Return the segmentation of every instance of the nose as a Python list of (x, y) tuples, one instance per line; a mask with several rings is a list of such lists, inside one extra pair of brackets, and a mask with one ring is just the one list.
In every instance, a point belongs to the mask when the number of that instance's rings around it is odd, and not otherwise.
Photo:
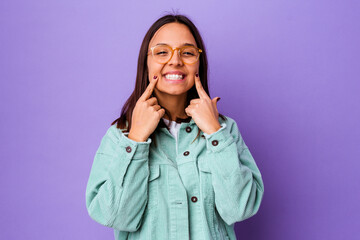
[(183, 64), (182, 60), (180, 56), (179, 49), (176, 49), (173, 54), (173, 55), (169, 61), (168, 64), (171, 65), (183, 65)]

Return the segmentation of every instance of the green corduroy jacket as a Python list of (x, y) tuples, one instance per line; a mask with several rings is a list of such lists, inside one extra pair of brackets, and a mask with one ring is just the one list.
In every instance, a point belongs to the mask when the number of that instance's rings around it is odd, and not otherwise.
[(127, 137), (128, 133), (124, 133), (113, 124), (106, 132), (95, 155), (86, 190), (86, 207), (91, 218), (103, 225), (113, 228), (116, 240), (134, 239), (169, 240), (236, 239), (234, 228), (234, 223), (247, 219), (257, 213), (263, 197), (264, 187), (261, 174), (233, 119), (226, 116), (227, 120), (219, 119), (221, 126), (219, 130), (211, 134), (201, 132), (200, 137), (196, 138), (199, 129), (193, 119), (188, 122), (182, 122), (176, 139), (166, 128), (158, 127), (153, 134), (155, 142), (150, 138), (145, 142), (136, 142)]

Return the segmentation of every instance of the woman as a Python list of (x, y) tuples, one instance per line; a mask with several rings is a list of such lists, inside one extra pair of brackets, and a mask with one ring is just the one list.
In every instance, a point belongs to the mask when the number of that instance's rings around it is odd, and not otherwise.
[(157, 20), (149, 29), (142, 43), (139, 56), (136, 83), (134, 91), (123, 107), (120, 117), (114, 121), (103, 138), (95, 156), (86, 191), (86, 203), (89, 214), (95, 221), (114, 229), (115, 239), (165, 239), (236, 239), (233, 227), (234, 223), (252, 217), (258, 210), (263, 196), (264, 188), (260, 172), (239, 131), (235, 121), (218, 113), (217, 106), (218, 97), (210, 99), (207, 83), (207, 61), (205, 49), (202, 39), (196, 27), (187, 17), (180, 15), (167, 15)]

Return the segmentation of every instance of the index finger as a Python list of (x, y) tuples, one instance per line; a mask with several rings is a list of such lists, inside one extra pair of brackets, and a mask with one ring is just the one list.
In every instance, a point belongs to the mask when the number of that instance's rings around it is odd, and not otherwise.
[(209, 97), (208, 96), (204, 89), (203, 88), (198, 74), (196, 74), (195, 79), (195, 83), (198, 94), (201, 99), (205, 98)]
[(155, 79), (152, 80), (152, 82), (151, 80), (148, 86), (147, 87), (144, 92), (139, 99), (141, 99), (143, 101), (147, 100), (151, 95), (156, 84), (158, 78)]

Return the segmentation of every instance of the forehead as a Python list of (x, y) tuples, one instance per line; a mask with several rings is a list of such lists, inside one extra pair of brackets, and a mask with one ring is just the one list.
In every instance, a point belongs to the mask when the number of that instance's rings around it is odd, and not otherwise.
[(190, 43), (196, 46), (196, 42), (192, 34), (186, 25), (178, 23), (168, 23), (159, 28), (157, 32), (154, 35), (149, 44), (149, 47), (153, 46), (160, 43), (164, 43), (169, 45), (173, 47), (176, 47), (181, 46), (186, 43)]

